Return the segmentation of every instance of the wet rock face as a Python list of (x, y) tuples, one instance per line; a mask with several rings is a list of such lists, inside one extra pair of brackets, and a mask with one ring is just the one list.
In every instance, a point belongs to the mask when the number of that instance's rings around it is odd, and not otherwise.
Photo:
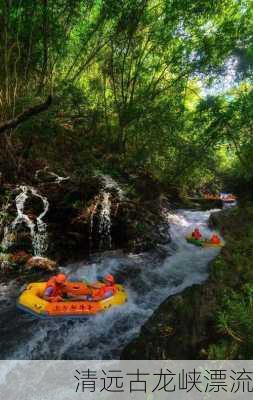
[(69, 181), (54, 185), (43, 184), (39, 189), (46, 195), (50, 205), (48, 213), (45, 217), (45, 221), (48, 225), (49, 241), (49, 253), (52, 257), (62, 261), (79, 259), (88, 255), (91, 251), (95, 251), (99, 249), (98, 231), (97, 226), (99, 222), (99, 216), (96, 216), (94, 223), (95, 226), (92, 239), (90, 229), (92, 211), (96, 203), (97, 198), (101, 189), (101, 183), (99, 178), (94, 178), (88, 177), (86, 181), (81, 183)]
[[(105, 182), (100, 178), (95, 178), (93, 181), (90, 177), (87, 182), (82, 184), (79, 188), (75, 183), (67, 182), (54, 188), (48, 187), (44, 187), (44, 192), (47, 196), (50, 206), (46, 219), (49, 229), (49, 247), (54, 259), (60, 257), (66, 259), (73, 255), (81, 257), (99, 250), (106, 250), (118, 248), (133, 251), (140, 251), (153, 249), (158, 245), (165, 245), (170, 241), (169, 228), (160, 211), (160, 205), (158, 200), (149, 202), (137, 201), (130, 201), (126, 198), (121, 198), (122, 195), (118, 188), (113, 187), (109, 180), (109, 186), (105, 189)], [(110, 219), (110, 232), (101, 232), (101, 215), (103, 211), (104, 192), (108, 194)], [(110, 234), (111, 238), (103, 238), (106, 240), (101, 241), (102, 234)]]
[[(49, 203), (49, 207), (43, 218), (46, 225), (48, 246), (47, 251), (44, 255), (61, 262), (78, 260), (93, 252), (117, 249), (136, 252), (153, 249), (158, 249), (161, 253), (166, 252), (166, 245), (170, 240), (168, 224), (161, 213), (162, 205), (158, 197), (145, 201), (140, 197), (129, 200), (115, 181), (109, 177), (88, 177), (80, 183), (70, 179), (58, 182), (40, 179), (40, 183), (33, 187), (35, 191), (35, 196), (32, 190), (28, 190), (23, 210), (35, 227), (37, 233), (37, 220), (45, 208), (44, 198)], [(21, 221), (15, 227), (15, 231), (8, 234), (16, 236), (11, 238), (8, 250), (14, 253), (24, 251), (30, 255), (35, 255), (31, 235), (31, 229), (27, 226), (26, 221)], [(17, 215), (17, 210), (15, 202), (17, 196), (20, 192), (19, 188), (12, 187), (6, 188), (6, 194), (10, 197), (6, 220), (1, 225), (2, 229), (0, 241), (3, 237), (3, 225), (11, 225)], [(2, 205), (4, 198), (0, 198)]]
[(126, 202), (121, 203), (118, 207), (117, 212), (117, 217), (112, 227), (112, 231), (116, 241), (121, 248), (123, 242), (125, 243), (125, 247), (132, 251), (137, 252), (145, 251), (157, 248), (160, 245), (165, 245), (170, 242), (169, 225), (163, 217), (160, 211), (159, 202)]
[(30, 219), (35, 220), (37, 216), (38, 216), (42, 213), (44, 209), (42, 200), (31, 193), (30, 193), (28, 198), (25, 203), (24, 213), (28, 215)]
[(210, 342), (214, 339), (216, 334), (215, 329), (214, 313), (216, 310), (216, 306), (212, 304), (211, 294), (215, 295), (215, 289), (204, 287), (195, 287), (185, 291), (183, 296), (177, 296), (169, 300), (160, 307), (157, 311), (156, 317), (151, 320), (142, 328), (140, 336), (127, 347), (126, 347), (121, 358), (138, 359), (205, 359), (207, 355), (207, 349)]
[(10, 242), (9, 248), (7, 249), (13, 253), (24, 251), (30, 254), (32, 254), (33, 251), (32, 246), (32, 242), (30, 232), (28, 228), (24, 224), (20, 224), (17, 228), (15, 232), (10, 233), (9, 239), (7, 238)]
[(215, 336), (215, 330), (213, 316), (215, 309), (215, 285), (211, 284), (195, 285), (185, 290), (182, 295), (176, 295), (169, 298), (163, 303), (158, 308), (142, 328), (139, 336), (125, 348), (121, 356), (122, 359), (197, 359), (206, 358), (205, 350), (210, 341), (210, 337)]

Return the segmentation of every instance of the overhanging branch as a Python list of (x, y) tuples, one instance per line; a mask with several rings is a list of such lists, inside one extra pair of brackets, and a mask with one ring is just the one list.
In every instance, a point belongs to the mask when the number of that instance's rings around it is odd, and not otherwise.
[(50, 95), (45, 102), (29, 108), (15, 117), (15, 118), (9, 120), (2, 123), (0, 123), (0, 133), (2, 133), (7, 130), (15, 128), (21, 123), (38, 114), (48, 109), (52, 102), (52, 96)]

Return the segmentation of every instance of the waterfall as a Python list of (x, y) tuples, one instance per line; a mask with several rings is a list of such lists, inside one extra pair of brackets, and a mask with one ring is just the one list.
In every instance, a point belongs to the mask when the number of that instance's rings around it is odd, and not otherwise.
[(111, 190), (109, 189), (114, 189), (117, 193), (118, 197), (120, 201), (124, 198), (124, 193), (122, 189), (116, 181), (109, 175), (102, 175), (102, 177), (103, 185), (106, 191)]
[(31, 188), (31, 191), (33, 195), (38, 197), (42, 200), (43, 206), (43, 212), (38, 216), (36, 220), (37, 224), (37, 231), (34, 236), (33, 239), (33, 245), (34, 255), (36, 256), (40, 256), (45, 255), (48, 248), (48, 238), (47, 227), (46, 223), (42, 220), (47, 213), (49, 208), (49, 203), (46, 197), (42, 196), (33, 188)]
[(102, 197), (101, 206), (100, 219), (99, 226), (100, 242), (99, 247), (100, 249), (108, 247), (111, 248), (112, 241), (111, 234), (111, 202), (110, 198), (111, 196), (110, 192), (102, 191), (101, 196)]
[(112, 226), (111, 215), (111, 192), (113, 189), (116, 193), (120, 202), (123, 199), (124, 195), (123, 191), (116, 181), (112, 177), (108, 175), (101, 175), (102, 185), (102, 189), (99, 195), (95, 200), (95, 204), (90, 214), (90, 248), (92, 248), (92, 237), (94, 225), (94, 216), (96, 215), (99, 205), (100, 207), (99, 216), (98, 231), (100, 239), (99, 242), (99, 248), (100, 250), (112, 247), (111, 226)]
[(20, 186), (21, 192), (16, 198), (15, 200), (17, 211), (17, 216), (13, 222), (12, 223), (11, 227), (14, 232), (17, 226), (18, 225), (24, 223), (29, 228), (32, 239), (34, 238), (35, 234), (35, 223), (30, 219), (28, 215), (24, 214), (24, 211), (25, 203), (29, 196), (28, 195), (29, 187), (27, 186)]
[(2, 249), (6, 251), (9, 247), (15, 243), (16, 237), (15, 233), (15, 229), (17, 225), (24, 222), (29, 229), (31, 234), (32, 239), (33, 238), (35, 233), (35, 226), (33, 221), (25, 214), (24, 213), (24, 206), (28, 196), (27, 191), (28, 193), (28, 187), (24, 186), (20, 186), (21, 192), (19, 195), (17, 195), (15, 200), (17, 212), (17, 216), (13, 222), (9, 225), (5, 226), (4, 231), (4, 236), (1, 245)]
[(110, 201), (111, 193), (104, 191), (102, 191), (99, 196), (95, 197), (95, 203), (90, 214), (90, 232), (89, 237), (90, 245), (90, 249), (92, 249), (92, 240), (94, 224), (94, 218), (97, 213), (98, 207), (100, 207), (99, 215), (98, 216), (99, 220), (98, 224), (99, 242), (99, 249), (101, 250), (107, 248), (111, 248), (111, 241), (112, 243), (111, 236), (111, 199)]
[[(48, 246), (48, 241), (47, 226), (43, 219), (48, 211), (49, 207), (49, 203), (47, 199), (43, 196), (39, 194), (35, 188), (28, 186), (23, 186), (20, 187), (21, 192), (17, 195), (15, 200), (17, 212), (17, 216), (10, 226), (6, 226), (4, 230), (4, 237), (1, 245), (3, 249), (7, 250), (10, 246), (15, 240), (15, 233), (16, 227), (20, 224), (24, 223), (29, 229), (32, 241), (33, 253), (36, 256), (42, 256), (46, 253)], [(29, 197), (29, 193), (36, 197), (40, 198), (43, 204), (43, 210), (39, 216), (37, 216), (34, 222), (24, 211), (26, 201)]]

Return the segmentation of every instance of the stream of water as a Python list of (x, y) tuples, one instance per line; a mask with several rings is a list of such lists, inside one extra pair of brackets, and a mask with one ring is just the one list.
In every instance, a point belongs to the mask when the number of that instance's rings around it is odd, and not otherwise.
[(179, 210), (173, 214), (168, 213), (172, 241), (168, 246), (168, 256), (163, 260), (155, 253), (121, 255), (109, 254), (86, 263), (82, 263), (68, 266), (63, 269), (73, 278), (95, 280), (97, 275), (103, 275), (107, 273), (114, 273), (117, 279), (123, 281), (129, 296), (129, 300), (127, 304), (117, 309), (112, 309), (106, 313), (78, 320), (43, 320), (37, 319), (16, 309), (15, 302), (18, 295), (18, 290), (14, 283), (7, 286), (0, 286), (0, 358), (5, 359), (118, 359), (122, 350), (138, 333), (141, 327), (154, 311), (167, 297), (180, 292), (185, 288), (197, 283), (203, 282), (208, 276), (208, 264), (217, 254), (219, 250), (196, 247), (186, 242), (184, 237), (195, 227), (199, 227), (208, 237), (212, 232), (207, 226), (210, 211), (199, 211)]
[[(4, 229), (4, 236), (1, 245), (2, 248), (6, 250), (15, 242), (15, 232), (18, 225), (25, 224), (30, 232), (32, 242), (33, 254), (36, 256), (42, 256), (46, 253), (48, 246), (48, 241), (47, 226), (43, 219), (47, 213), (49, 208), (49, 203), (46, 197), (40, 195), (36, 189), (30, 186), (26, 186), (22, 185), (24, 186), (20, 186), (20, 193), (16, 196), (15, 203), (16, 203), (17, 215), (14, 221), (10, 225), (6, 225)], [(43, 205), (43, 208), (41, 212), (38, 216), (35, 216), (35, 221), (28, 216), (24, 211), (26, 202), (30, 194), (40, 199)]]

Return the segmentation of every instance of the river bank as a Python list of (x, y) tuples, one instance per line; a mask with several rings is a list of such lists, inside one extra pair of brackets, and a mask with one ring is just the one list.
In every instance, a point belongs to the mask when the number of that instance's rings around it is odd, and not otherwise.
[(224, 210), (220, 212), (212, 214), (209, 221), (210, 225), (220, 230), (225, 238), (226, 243), (225, 247), (209, 267), (210, 274), (208, 279), (203, 285), (195, 285), (187, 289), (181, 294), (169, 298), (162, 304), (158, 308), (142, 328), (139, 337), (126, 347), (123, 352), (122, 358), (135, 359), (212, 359), (248, 358), (252, 358), (251, 331), (250, 325), (252, 307), (251, 306), (253, 271), (252, 259), (253, 237), (253, 206), (249, 204), (244, 206)]

